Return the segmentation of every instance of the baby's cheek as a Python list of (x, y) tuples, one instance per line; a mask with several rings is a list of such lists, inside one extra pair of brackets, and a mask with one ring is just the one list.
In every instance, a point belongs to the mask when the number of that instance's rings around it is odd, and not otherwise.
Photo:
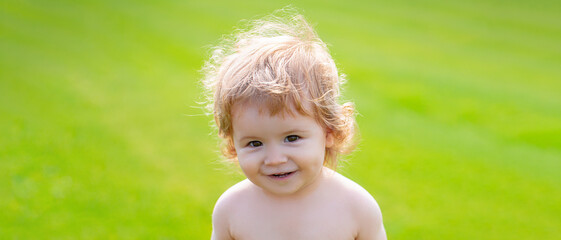
[(302, 151), (298, 154), (299, 158), (301, 158), (305, 160), (310, 162), (317, 161), (323, 162), (324, 157), (325, 153), (325, 148), (323, 148), (315, 146)]
[(242, 152), (241, 151), (238, 155), (238, 161), (240, 166), (245, 173), (246, 169), (248, 171), (254, 171), (259, 168), (259, 164), (257, 160), (257, 156), (254, 155), (256, 154), (249, 154)]

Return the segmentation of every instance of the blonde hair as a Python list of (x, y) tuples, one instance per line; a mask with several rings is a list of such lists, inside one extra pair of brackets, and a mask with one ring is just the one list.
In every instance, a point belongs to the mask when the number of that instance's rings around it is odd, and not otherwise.
[(232, 108), (235, 103), (250, 101), (259, 103), (267, 109), (271, 115), (288, 113), (293, 114), (291, 106), (300, 114), (312, 117), (333, 136), (333, 145), (326, 149), (324, 165), (334, 169), (337, 164), (337, 158), (339, 154), (350, 152), (354, 146), (353, 138), (355, 131), (354, 109), (352, 103), (338, 104), (340, 86), (345, 80), (343, 75), (339, 75), (335, 64), (326, 46), (300, 14), (290, 14), (286, 17), (273, 15), (251, 22), (246, 30), (240, 30), (224, 38), (221, 44), (215, 47), (210, 58), (203, 68), (203, 83), (207, 91), (208, 101), (208, 109), (213, 113), (219, 135), (224, 141), (222, 152), (226, 158), (237, 162), (237, 155), (233, 144)]

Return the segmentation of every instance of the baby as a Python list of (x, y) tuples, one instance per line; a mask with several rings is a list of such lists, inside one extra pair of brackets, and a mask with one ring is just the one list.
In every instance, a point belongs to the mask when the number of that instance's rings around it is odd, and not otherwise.
[(228, 189), (217, 201), (213, 214), (213, 226), (212, 239), (306, 239), (386, 239), (380, 208), (372, 196), (359, 185), (334, 171), (339, 154), (347, 153), (352, 149), (355, 123), (352, 104), (338, 104), (339, 86), (343, 81), (325, 45), (301, 15), (294, 14), (287, 18), (271, 16), (252, 22), (249, 30), (237, 32), (217, 47), (203, 69), (205, 86), (209, 92), (209, 107), (213, 112), (219, 135), (224, 141), (223, 153), (229, 159), (238, 163), (247, 178)]

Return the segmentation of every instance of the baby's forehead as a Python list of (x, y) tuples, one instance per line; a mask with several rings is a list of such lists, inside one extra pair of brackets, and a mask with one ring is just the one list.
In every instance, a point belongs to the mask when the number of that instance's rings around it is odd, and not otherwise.
[(262, 99), (247, 99), (234, 102), (230, 109), (230, 119), (231, 123), (243, 115), (247, 116), (247, 114), (257, 116), (264, 116), (286, 118), (296, 118), (303, 117), (310, 118), (321, 124), (313, 108), (313, 104), (309, 101), (301, 101), (300, 104), (293, 101), (277, 102), (279, 101), (269, 101)]
[(303, 111), (299, 111), (295, 104), (288, 103), (280, 106), (272, 106), (266, 102), (254, 101), (239, 101), (241, 102), (234, 103), (231, 110), (232, 119), (238, 118), (243, 114), (249, 111), (253, 111), (260, 115), (278, 116), (285, 117), (292, 117), (300, 115), (307, 116), (310, 115)]
[(263, 133), (261, 132), (280, 134), (285, 134), (290, 131), (293, 132), (313, 132), (318, 129), (324, 129), (324, 126), (315, 118), (310, 115), (300, 113), (293, 107), (287, 107), (278, 112), (274, 113), (265, 105), (261, 103), (250, 103), (248, 104), (236, 104), (232, 110), (231, 122), (232, 130), (230, 133), (232, 137), (238, 137), (246, 135), (259, 135)]

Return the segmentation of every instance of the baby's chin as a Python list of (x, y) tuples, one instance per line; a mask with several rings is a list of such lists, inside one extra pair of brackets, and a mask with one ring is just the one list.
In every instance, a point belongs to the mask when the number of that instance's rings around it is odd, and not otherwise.
[(318, 187), (322, 177), (318, 177), (309, 182), (304, 182), (299, 179), (301, 172), (299, 171), (295, 171), (285, 176), (262, 176), (262, 181), (255, 181), (255, 182), (250, 179), (255, 186), (260, 188), (265, 194), (272, 197), (285, 198), (304, 196), (313, 192)]

